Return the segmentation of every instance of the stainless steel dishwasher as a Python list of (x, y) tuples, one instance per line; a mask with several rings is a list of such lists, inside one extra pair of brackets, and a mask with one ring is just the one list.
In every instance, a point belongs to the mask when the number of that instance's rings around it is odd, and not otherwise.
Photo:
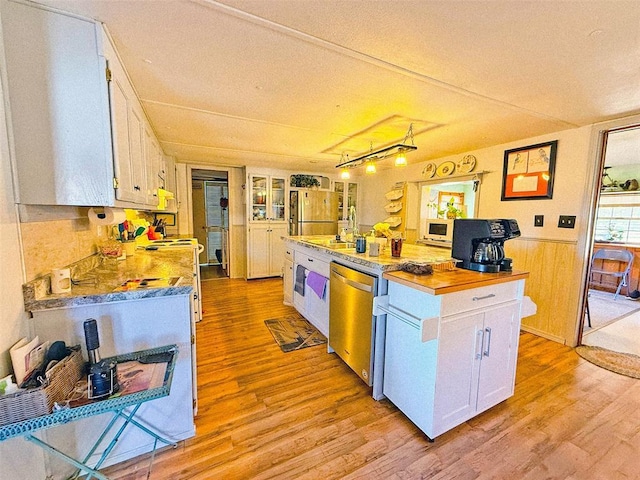
[(377, 291), (378, 277), (332, 262), (330, 276), (330, 296), (329, 345), (345, 362), (367, 385), (371, 386), (373, 382), (372, 368), (373, 364), (372, 347), (374, 327), (373, 318), (373, 300)]

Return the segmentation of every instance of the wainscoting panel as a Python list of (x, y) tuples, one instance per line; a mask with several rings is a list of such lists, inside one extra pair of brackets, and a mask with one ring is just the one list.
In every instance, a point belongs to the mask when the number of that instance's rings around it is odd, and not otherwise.
[(527, 271), (531, 274), (525, 283), (525, 295), (529, 296), (537, 305), (537, 314), (522, 319), (522, 329), (565, 344), (572, 344), (576, 323), (581, 306), (579, 301), (582, 281), (581, 274), (582, 265), (576, 242), (538, 239), (517, 238), (509, 241), (505, 244), (506, 256), (513, 258), (514, 269)]

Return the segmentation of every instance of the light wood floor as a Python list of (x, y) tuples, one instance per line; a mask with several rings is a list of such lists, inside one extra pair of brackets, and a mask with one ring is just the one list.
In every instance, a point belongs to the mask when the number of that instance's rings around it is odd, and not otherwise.
[[(197, 434), (174, 449), (165, 449), (156, 455), (151, 480), (208, 479), (511, 479), (640, 479), (640, 381), (606, 371), (581, 359), (571, 348), (528, 334), (521, 335), (515, 396), (431, 442), (388, 401), (374, 402), (367, 387), (339, 359), (320, 346), (282, 354), (262, 321), (294, 312), (282, 304), (282, 280), (223, 280), (203, 282), (205, 319), (197, 326), (199, 410), (196, 420)], [(104, 472), (113, 479), (146, 479), (146, 455), (139, 459), (114, 466)]]

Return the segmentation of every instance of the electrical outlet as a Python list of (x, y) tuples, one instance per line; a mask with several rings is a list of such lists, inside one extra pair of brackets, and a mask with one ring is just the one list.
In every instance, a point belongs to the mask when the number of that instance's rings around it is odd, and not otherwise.
[(544, 224), (544, 215), (535, 215), (534, 218), (534, 226), (537, 227), (542, 227)]
[(559, 216), (558, 227), (561, 228), (568, 228), (572, 229), (576, 226), (575, 225), (576, 216), (561, 215)]

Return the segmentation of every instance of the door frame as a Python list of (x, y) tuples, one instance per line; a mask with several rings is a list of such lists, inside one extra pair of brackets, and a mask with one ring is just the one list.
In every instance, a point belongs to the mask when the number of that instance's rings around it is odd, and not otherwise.
[(582, 345), (582, 333), (586, 310), (590, 269), (590, 261), (593, 249), (595, 230), (595, 223), (600, 196), (600, 190), (606, 150), (606, 142), (609, 132), (620, 130), (640, 124), (640, 115), (635, 115), (593, 125), (591, 133), (589, 156), (592, 161), (588, 162), (587, 185), (591, 194), (588, 200), (583, 203), (587, 206), (583, 209), (582, 215), (587, 221), (586, 232), (584, 236), (578, 240), (578, 251), (583, 252), (582, 256), (583, 266), (581, 273), (581, 282), (579, 315), (576, 320), (575, 345)]
[(226, 166), (205, 165), (192, 163), (186, 164), (186, 183), (188, 184), (187, 193), (188, 230), (191, 235), (195, 235), (193, 221), (193, 205), (192, 182), (192, 170), (205, 170), (227, 172), (228, 193), (229, 205), (228, 209), (229, 215), (228, 235), (229, 239), (228, 243), (227, 272), (227, 276), (231, 278), (233, 251), (233, 243), (231, 240), (233, 237), (233, 227), (231, 219), (231, 204), (236, 200), (233, 196), (231, 185), (235, 173), (233, 168)]

